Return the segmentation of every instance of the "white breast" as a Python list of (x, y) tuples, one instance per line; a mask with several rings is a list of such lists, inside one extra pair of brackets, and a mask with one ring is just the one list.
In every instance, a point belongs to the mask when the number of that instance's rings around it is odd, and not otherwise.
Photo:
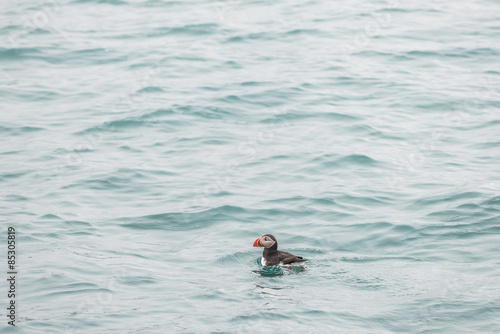
[(266, 266), (267, 264), (267, 262), (263, 256), (261, 259), (261, 262), (262, 266)]

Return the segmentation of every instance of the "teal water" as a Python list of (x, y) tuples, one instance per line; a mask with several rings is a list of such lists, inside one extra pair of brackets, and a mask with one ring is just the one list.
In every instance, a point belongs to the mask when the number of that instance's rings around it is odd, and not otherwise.
[[(7, 283), (1, 283), (1, 332), (38, 333), (500, 333), (500, 68), (500, 2), (489, 0), (459, 2), (443, 0), (425, 4), (399, 1), (262, 1), (18, 0), (0, 4), (0, 196), (1, 244), (6, 245), (8, 225), (17, 229), (18, 315), (16, 328), (6, 325)], [(252, 248), (253, 240), (266, 233), (275, 234), (281, 249), (308, 258), (306, 271), (292, 271), (260, 267), (261, 249)], [(6, 276), (6, 246), (1, 264)]]

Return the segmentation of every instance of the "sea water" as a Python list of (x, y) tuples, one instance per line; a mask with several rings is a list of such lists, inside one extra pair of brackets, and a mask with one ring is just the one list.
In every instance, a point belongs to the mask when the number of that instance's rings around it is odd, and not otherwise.
[[(491, 0), (415, 2), (403, 1), (195, 0), (19, 0), (0, 3), (0, 207), (2, 258), (1, 333), (496, 333), (500, 332), (500, 43), (500, 3)], [(261, 249), (251, 247), (255, 239), (268, 232), (276, 236), (280, 249), (307, 258), (305, 271), (260, 266)], [(8, 296), (8, 227), (15, 229), (15, 299)], [(8, 325), (10, 300), (16, 303), (15, 326)]]

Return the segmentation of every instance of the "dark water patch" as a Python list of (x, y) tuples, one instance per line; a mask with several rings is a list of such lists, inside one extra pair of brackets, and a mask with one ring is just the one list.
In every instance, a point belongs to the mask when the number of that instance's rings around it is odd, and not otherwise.
[(285, 35), (296, 37), (304, 34), (307, 35), (317, 35), (321, 33), (321, 31), (316, 29), (295, 29), (285, 32)]
[(305, 205), (313, 205), (315, 209), (316, 208), (330, 209), (335, 207), (340, 208), (344, 208), (343, 206), (337, 203), (334, 199), (330, 198), (309, 198), (306, 203), (308, 203)]
[(174, 60), (177, 60), (181, 62), (188, 62), (192, 64), (194, 62), (198, 62), (203, 63), (208, 61), (208, 59), (204, 56), (201, 55), (203, 54), (197, 54), (193, 55), (189, 54), (191, 55), (185, 55), (173, 57)]
[(475, 200), (480, 198), (484, 196), (483, 194), (478, 192), (468, 191), (469, 192), (464, 192), (453, 194), (442, 194), (431, 196), (426, 197), (415, 200), (409, 207), (411, 209), (416, 209), (423, 208), (431, 206), (439, 205), (445, 203), (452, 204), (450, 203), (458, 202), (464, 200)]
[(370, 167), (377, 166), (380, 162), (368, 156), (361, 154), (350, 154), (352, 155), (345, 156), (339, 159), (335, 162), (335, 165), (340, 166), (350, 165), (365, 166), (372, 166)]
[(145, 114), (141, 116), (143, 119), (154, 118), (161, 118), (167, 116), (178, 116), (174, 109), (167, 108), (163, 109), (162, 107), (162, 109), (158, 109), (152, 112), (148, 113)]
[(104, 48), (92, 48), (90, 49), (81, 49), (72, 51), (73, 54), (76, 55), (84, 57), (87, 56), (92, 56), (96, 54), (102, 54), (108, 52), (108, 50)]
[(236, 194), (228, 191), (218, 191), (220, 192), (213, 193), (211, 196), (215, 198), (228, 198), (230, 196), (234, 196), (232, 195)]
[(224, 40), (222, 43), (226, 44), (231, 43), (241, 43), (259, 41), (271, 41), (275, 40), (278, 36), (278, 34), (273, 32), (262, 32), (258, 33), (252, 33), (241, 35), (236, 36), (232, 36)]
[(85, 221), (71, 220), (67, 220), (66, 223), (67, 224), (72, 227), (75, 228), (90, 228), (94, 229), (94, 226), (90, 223)]
[(20, 25), (14, 24), (10, 24), (3, 27), (0, 27), (0, 33), (7, 33), (11, 31), (17, 31), (22, 29), (24, 28)]
[(484, 227), (482, 228), (492, 225), (497, 227), (500, 222), (500, 217), (498, 216), (494, 216), (489, 218), (483, 219), (477, 222), (478, 225)]
[(155, 86), (149, 86), (142, 88), (137, 91), (136, 94), (151, 93), (165, 92), (161, 87)]
[(473, 211), (475, 212), (483, 210), (484, 209), (480, 206), (476, 204), (472, 203), (464, 203), (466, 204), (459, 205), (456, 209), (460, 210)]
[[(3, 200), (7, 201), (18, 202), (22, 202), (31, 200), (31, 198), (20, 195), (14, 194), (8, 194), (3, 196)], [(5, 177), (2, 175), (0, 175), (0, 180), (1, 180)]]
[(202, 24), (188, 24), (183, 26), (175, 27), (165, 27), (157, 28), (147, 33), (145, 37), (161, 37), (174, 35), (181, 36), (187, 36), (189, 37), (210, 35), (216, 33), (219, 29), (219, 25), (215, 23), (206, 23)]
[(296, 196), (292, 197), (288, 197), (273, 199), (263, 201), (263, 203), (287, 203), (304, 202), (308, 200), (308, 198), (303, 196)]
[(12, 136), (21, 136), (26, 135), (32, 133), (43, 131), (45, 130), (44, 128), (32, 126), (12, 126), (8, 127), (4, 126), (0, 126), (0, 133), (5, 134)]
[(241, 83), (240, 82), (240, 86), (245, 87), (255, 87), (268, 86), (272, 84), (273, 83), (261, 81), (246, 81)]
[(482, 231), (471, 229), (466, 229), (462, 230), (460, 229), (457, 231), (446, 233), (441, 233), (440, 235), (440, 239), (457, 239), (455, 240), (471, 239), (477, 237), (481, 237), (486, 233), (490, 233), (495, 232), (495, 229), (491, 229), (480, 230)]
[(155, 277), (144, 275), (134, 275), (130, 276), (125, 276), (117, 277), (118, 284), (122, 284), (130, 286), (137, 288), (138, 286), (154, 284), (158, 283), (158, 279), (153, 278)]
[[(359, 121), (363, 119), (352, 114), (348, 114), (337, 112), (327, 111), (323, 112), (313, 111), (308, 117), (311, 118), (318, 118), (321, 122), (332, 121), (350, 122)], [(314, 101), (312, 102), (304, 103), (305, 106), (315, 106), (319, 105), (324, 106), (323, 101)]]
[(500, 207), (495, 208), (489, 207), (485, 207), (483, 210), (484, 212), (489, 214), (492, 215), (499, 215), (500, 213)]
[(472, 145), (470, 145), (474, 148), (484, 149), (488, 149), (499, 148), (500, 146), (500, 141), (489, 141), (491, 142), (476, 143)]
[(27, 32), (27, 35), (41, 35), (54, 33), (51, 31), (46, 29), (40, 28), (34, 28), (36, 29), (32, 29)]
[(82, 132), (76, 134), (85, 134), (86, 132), (99, 131), (104, 131), (102, 130), (113, 132), (119, 132), (128, 131), (132, 129), (147, 128), (154, 126), (151, 122), (142, 120), (138, 117), (131, 117), (133, 118), (128, 118), (110, 121), (98, 125), (90, 128)]
[(120, 146), (119, 149), (129, 152), (134, 153), (141, 153), (144, 151), (142, 150), (136, 149), (131, 147), (127, 145), (122, 145), (124, 146)]
[(123, 133), (128, 131), (148, 129), (160, 127), (162, 131), (169, 132), (174, 132), (176, 127), (185, 124), (183, 121), (170, 119), (157, 119), (154, 117), (160, 117), (149, 114), (141, 116), (133, 116), (120, 119), (104, 121), (91, 126), (86, 129), (75, 132), (74, 135), (81, 136), (93, 134), (96, 135), (95, 141), (102, 141), (105, 133)]
[(218, 146), (223, 145), (227, 145), (229, 142), (227, 140), (215, 139), (207, 139), (202, 141), (202, 144)]
[(238, 112), (234, 111), (234, 112), (226, 108), (217, 107), (209, 106), (200, 106), (187, 105), (183, 106), (175, 106), (174, 110), (178, 113), (193, 116), (199, 117), (203, 119), (224, 119), (232, 117)]
[(494, 127), (500, 124), (500, 120), (489, 120), (485, 122), (471, 123), (461, 123), (459, 124), (461, 125), (452, 127), (453, 129), (463, 131), (470, 131), (488, 128), (489, 127)]
[(358, 121), (362, 118), (356, 117), (358, 116), (344, 114), (335, 112), (325, 112), (327, 113), (322, 113), (318, 115), (322, 118), (320, 119), (327, 119), (343, 121)]
[(88, 232), (84, 231), (68, 231), (67, 234), (72, 236), (83, 237), (87, 236), (90, 237), (95, 236), (95, 231)]
[(67, 97), (62, 91), (58, 92), (51, 90), (45, 90), (37, 88), (38, 89), (30, 89), (16, 90), (14, 94), (8, 93), (4, 94), (9, 97), (9, 99), (16, 101), (24, 101), (22, 102), (29, 101), (34, 102), (47, 101), (47, 102), (59, 99), (63, 99)]
[(183, 5), (186, 3), (183, 1), (173, 1), (153, 0), (148, 0), (143, 3), (143, 5), (146, 7), (156, 7), (156, 6), (161, 7), (174, 6)]
[(311, 163), (315, 165), (315, 168), (318, 168), (322, 170), (329, 170), (333, 168), (352, 168), (356, 167), (361, 168), (365, 168), (378, 167), (380, 164), (380, 162), (368, 156), (361, 154), (353, 154), (345, 156), (341, 156), (334, 154), (326, 154), (313, 159)]
[(392, 230), (393, 232), (397, 234), (402, 234), (404, 235), (413, 234), (413, 233), (418, 230), (413, 226), (405, 224), (401, 224), (395, 225), (393, 223)]
[(357, 124), (348, 126), (343, 130), (347, 133), (353, 134), (357, 134), (362, 138), (361, 136), (368, 136), (377, 138), (388, 139), (402, 139), (401, 137), (392, 135), (392, 134), (385, 133), (369, 125), (360, 123), (362, 124)]
[(384, 8), (375, 10), (375, 12), (380, 13), (413, 13), (418, 14), (416, 13), (423, 12), (424, 14), (431, 13), (443, 13), (443, 11), (435, 8), (414, 8), (392, 7), (386, 7), (388, 8)]
[(95, 3), (100, 4), (119, 5), (126, 5), (130, 4), (126, 1), (122, 0), (74, 0), (73, 3), (78, 4)]
[(43, 238), (46, 240), (50, 240), (50, 242), (53, 242), (54, 240), (58, 240), (62, 239), (61, 235), (58, 233), (53, 232), (49, 232), (49, 233), (44, 232), (42, 233), (33, 233), (34, 236), (39, 237), (42, 239)]
[[(259, 123), (264, 124), (268, 127), (264, 129), (259, 133), (262, 133), (262, 141), (267, 140), (271, 140), (274, 138), (274, 134), (281, 129), (285, 127), (289, 127), (293, 125), (291, 122), (296, 116), (287, 114), (285, 115), (275, 115), (271, 117), (266, 117), (260, 120)], [(267, 137), (264, 137), (264, 133), (265, 135)]]
[(486, 217), (489, 215), (481, 212), (476, 212), (472, 213), (459, 210), (454, 210), (448, 209), (450, 210), (443, 210), (427, 214), (427, 217), (432, 218), (439, 219), (440, 221), (451, 222), (458, 222), (467, 221), (471, 219), (477, 220), (477, 218)]
[(204, 210), (197, 212), (171, 212), (134, 217), (126, 217), (118, 219), (120, 225), (128, 228), (140, 230), (161, 230), (184, 231), (201, 228), (205, 228), (221, 222), (229, 222), (239, 218), (244, 220), (248, 213), (246, 209), (234, 206), (225, 205), (220, 207)]
[(117, 50), (100, 48), (95, 48), (91, 49), (85, 49), (73, 50), (56, 54), (52, 54), (50, 57), (46, 57), (44, 60), (50, 63), (60, 65), (60, 64), (88, 66), (89, 64), (100, 65), (119, 63), (129, 60), (130, 55), (123, 54)]
[(294, 100), (296, 96), (303, 91), (298, 87), (286, 87), (288, 88), (276, 89), (268, 89), (254, 93), (245, 94), (241, 96), (241, 102), (251, 103), (270, 108), (271, 107), (276, 107), (282, 105), (287, 101)]
[(266, 277), (273, 277), (282, 276), (286, 273), (286, 269), (280, 266), (264, 266), (259, 269), (252, 271), (255, 273), (261, 276)]
[(141, 171), (144, 175), (149, 175), (157, 177), (174, 176), (178, 175), (178, 173), (166, 170), (152, 169), (149, 169)]
[[(435, 58), (439, 58), (443, 56), (446, 56), (441, 52), (432, 51), (426, 50), (428, 51), (418, 50), (411, 50), (413, 51), (406, 52), (406, 55), (413, 58), (413, 57), (416, 58), (421, 59), (426, 57)], [(466, 58), (462, 54), (461, 57)]]
[(500, 196), (495, 196), (491, 198), (483, 201), (480, 204), (483, 206), (488, 207), (499, 208), (500, 210)]
[(13, 60), (16, 61), (31, 59), (38, 58), (44, 54), (42, 50), (38, 48), (27, 48), (29, 47), (21, 48), (6, 48), (0, 47), (0, 60), (9, 61)]
[(499, 56), (500, 54), (497, 49), (491, 48), (476, 48), (472, 49), (458, 48), (455, 53), (464, 53), (472, 57), (483, 56)]
[[(24, 151), (17, 150), (12, 151), (0, 152), (0, 155), (14, 155), (22, 153)], [(0, 126), (0, 130), (1, 132), (1, 128)]]
[(395, 55), (392, 53), (383, 52), (379, 51), (371, 50), (363, 50), (352, 54), (354, 54), (368, 58), (385, 57), (391, 57)]
[(110, 294), (114, 292), (113, 291), (105, 288), (89, 288), (71, 289), (66, 286), (63, 286), (64, 290), (60, 291), (49, 292), (44, 294), (45, 297), (50, 297), (74, 295), (82, 294), (97, 293), (106, 293)]
[(113, 183), (108, 180), (104, 179), (99, 179), (101, 180), (87, 180), (63, 186), (62, 189), (84, 188), (88, 189), (99, 190), (115, 190), (122, 189), (122, 185)]
[(72, 289), (89, 288), (97, 288), (99, 287), (95, 284), (86, 282), (80, 282), (76, 283), (73, 283), (65, 285), (65, 288)]
[(41, 222), (55, 222), (55, 221), (59, 222), (63, 222), (64, 220), (64, 219), (54, 214), (46, 214), (42, 216), (41, 216), (36, 219), (36, 221)]
[(13, 179), (19, 178), (28, 174), (29, 173), (28, 171), (24, 171), (24, 172), (11, 173), (5, 174), (0, 174), (0, 181), (8, 180)]
[(234, 69), (242, 69), (243, 67), (244, 66), (240, 63), (235, 61), (225, 61), (222, 65), (222, 67), (220, 68), (227, 69), (229, 68)]
[(428, 190), (432, 190), (434, 189), (439, 190), (443, 189), (444, 186), (446, 186), (446, 184), (440, 183), (433, 183), (426, 182), (422, 183), (417, 183), (408, 185), (408, 187), (414, 188), (415, 189)]
[(198, 87), (198, 89), (211, 92), (217, 92), (223, 90), (219, 87), (205, 86), (200, 86), (202, 87)]
[(36, 237), (33, 235), (31, 235), (24, 233), (23, 234), (19, 236), (20, 240), (24, 243), (29, 244), (27, 243), (40, 244), (44, 242), (45, 241), (41, 238)]
[[(490, 127), (495, 127), (499, 125), (500, 125), (500, 120), (491, 120), (493, 121), (484, 122), (483, 124), (476, 127), (473, 129), (482, 129)], [(497, 105), (500, 106), (500, 104)]]
[(283, 155), (279, 154), (281, 155), (274, 155), (269, 158), (269, 160), (276, 161), (283, 161), (290, 160), (291, 158), (291, 156), (287, 155)]
[(414, 105), (415, 108), (421, 110), (438, 113), (442, 113), (447, 112), (450, 108), (450, 103), (448, 102), (431, 102), (421, 103), (419, 102)]
[[(287, 321), (291, 321), (292, 317), (282, 314), (275, 312), (265, 312), (260, 311), (256, 312), (249, 312), (249, 314), (241, 315), (234, 317), (230, 320), (231, 323), (235, 322), (236, 323), (244, 323), (245, 325), (244, 331), (241, 333), (247, 333), (246, 329), (251, 326), (252, 323), (255, 323), (255, 320), (258, 319), (261, 321), (267, 321), (272, 323), (275, 321), (283, 321), (285, 325)], [(283, 328), (284, 325), (282, 325), (276, 328)]]
[(227, 95), (227, 96), (220, 98), (217, 99), (218, 102), (231, 103), (239, 104), (242, 103), (249, 103), (249, 101), (245, 100), (241, 97), (236, 95)]

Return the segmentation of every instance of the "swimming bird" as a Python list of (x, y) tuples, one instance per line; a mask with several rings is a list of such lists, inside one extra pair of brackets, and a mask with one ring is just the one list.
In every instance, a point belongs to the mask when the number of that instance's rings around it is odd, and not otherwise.
[(263, 253), (262, 257), (261, 262), (263, 266), (282, 265), (286, 266), (299, 265), (307, 260), (302, 257), (294, 255), (288, 252), (278, 251), (278, 244), (276, 238), (270, 234), (266, 234), (254, 241), (253, 247), (264, 247)]

